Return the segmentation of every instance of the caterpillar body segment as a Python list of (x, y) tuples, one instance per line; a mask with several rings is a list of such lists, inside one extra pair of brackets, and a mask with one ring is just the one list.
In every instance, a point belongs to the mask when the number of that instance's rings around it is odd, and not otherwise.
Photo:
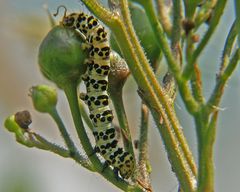
[(112, 111), (109, 106), (109, 96), (107, 92), (108, 84), (108, 77), (110, 69), (110, 55), (111, 51), (107, 33), (105, 29), (95, 17), (82, 13), (72, 13), (66, 16), (66, 9), (64, 16), (61, 22), (61, 25), (78, 31), (84, 35), (86, 42), (89, 56), (85, 63), (88, 67), (86, 72), (82, 78), (86, 86), (86, 93), (82, 93), (80, 97), (88, 106), (90, 114), (89, 116), (94, 126), (93, 133), (96, 142), (95, 151), (100, 154), (106, 161), (110, 165), (115, 169), (113, 170), (120, 174), (122, 178), (127, 179), (133, 174), (135, 162), (133, 156), (122, 148), (118, 146), (118, 141), (115, 129), (112, 124), (113, 116)]

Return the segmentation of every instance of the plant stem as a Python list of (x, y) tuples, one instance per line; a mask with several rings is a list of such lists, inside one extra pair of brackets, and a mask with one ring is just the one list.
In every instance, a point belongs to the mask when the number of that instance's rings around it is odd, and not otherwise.
[(88, 159), (87, 159), (83, 156), (77, 152), (76, 155), (72, 156), (70, 151), (63, 148), (55, 144), (50, 142), (44, 138), (40, 135), (34, 132), (32, 133), (37, 140), (36, 142), (34, 139), (35, 147), (36, 147), (41, 149), (50, 151), (55, 153), (63, 157), (68, 158), (72, 158), (78, 163), (87, 169), (93, 172), (96, 171), (90, 163)]
[(127, 119), (126, 113), (124, 107), (122, 95), (122, 88), (121, 90), (117, 89), (116, 91), (111, 91), (111, 97), (114, 107), (115, 110), (118, 118), (119, 124), (120, 128), (121, 126), (121, 131), (122, 133), (124, 146), (126, 150), (127, 151), (132, 154), (135, 160), (135, 157), (132, 142), (131, 133), (130, 135), (130, 130)]
[(211, 96), (208, 101), (206, 107), (206, 113), (210, 114), (213, 111), (217, 109), (218, 109), (219, 104), (224, 91), (224, 88), (228, 79), (229, 79), (236, 67), (239, 61), (240, 57), (240, 48), (238, 49), (237, 49), (234, 55), (230, 61), (228, 65), (225, 70), (219, 78), (218, 76), (217, 82)]
[(49, 112), (49, 113), (52, 118), (53, 118), (57, 125), (62, 137), (63, 137), (63, 138), (65, 142), (65, 143), (72, 154), (75, 154), (77, 151), (76, 147), (68, 132), (63, 123), (62, 120), (59, 115), (56, 109), (57, 108), (52, 108), (54, 109)]
[(157, 6), (158, 14), (159, 19), (162, 26), (167, 35), (170, 37), (171, 35), (172, 23), (171, 25), (170, 17), (167, 11), (165, 10), (170, 9), (165, 4), (164, 0), (155, 0)]
[(69, 151), (66, 149), (60, 146), (59, 146), (56, 144), (49, 141), (40, 135), (34, 132), (32, 132), (30, 133), (31, 137), (30, 138), (32, 143), (34, 144), (34, 147), (44, 150), (53, 152), (54, 153), (66, 158), (71, 157)]
[(196, 49), (193, 53), (192, 57), (189, 60), (185, 68), (184, 67), (183, 75), (184, 79), (188, 80), (189, 78), (190, 80), (193, 70), (194, 72), (193, 68), (195, 64), (197, 59), (209, 41), (216, 28), (217, 27), (224, 10), (227, 0), (218, 0), (218, 1), (214, 10), (214, 13), (212, 18), (211, 19), (209, 27), (203, 38)]
[(150, 175), (149, 175), (151, 170), (150, 166), (148, 148), (148, 137), (149, 125), (148, 127), (149, 119), (149, 110), (144, 102), (142, 100), (141, 109), (141, 123), (139, 141), (139, 148), (138, 146), (139, 152), (139, 156), (138, 161), (139, 159), (138, 168), (140, 174), (140, 178), (143, 183), (151, 189), (152, 188), (151, 186)]
[(198, 192), (206, 191), (209, 192), (213, 192), (214, 190), (214, 166), (213, 151), (214, 143), (216, 135), (216, 126), (218, 114), (217, 110), (212, 116), (209, 125), (205, 117), (200, 115), (201, 116), (196, 117), (196, 121), (198, 137), (199, 162), (198, 177)]
[(229, 62), (230, 57), (232, 52), (233, 46), (234, 48), (234, 43), (237, 37), (238, 32), (237, 31), (237, 21), (235, 20), (231, 27), (230, 32), (228, 34), (225, 44), (223, 52), (222, 60), (219, 73), (218, 76), (221, 76), (224, 72), (224, 71), (226, 68)]
[(238, 47), (240, 47), (240, 11), (239, 13), (240, 8), (240, 4), (239, 0), (235, 0), (235, 8), (236, 22), (237, 27), (238, 39)]

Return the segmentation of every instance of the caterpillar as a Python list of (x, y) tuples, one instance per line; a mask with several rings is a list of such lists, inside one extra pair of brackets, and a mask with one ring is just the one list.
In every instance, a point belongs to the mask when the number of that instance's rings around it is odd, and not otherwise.
[(83, 13), (72, 13), (66, 16), (67, 9), (63, 6), (59, 6), (55, 15), (57, 15), (60, 7), (65, 9), (64, 15), (60, 24), (65, 27), (70, 28), (79, 32), (81, 36), (84, 36), (85, 42), (89, 55), (85, 62), (87, 66), (87, 71), (82, 77), (86, 87), (86, 93), (82, 93), (80, 97), (88, 106), (90, 114), (89, 116), (94, 126), (93, 133), (96, 143), (94, 151), (99, 154), (105, 159), (107, 164), (112, 166), (115, 173), (119, 174), (124, 179), (128, 179), (133, 174), (134, 168), (134, 159), (132, 155), (121, 147), (118, 146), (118, 140), (116, 135), (116, 131), (112, 123), (113, 117), (113, 113), (109, 106), (109, 101), (110, 99), (107, 91), (108, 85), (108, 77), (110, 70), (110, 58), (111, 50), (109, 45), (109, 41), (107, 33), (104, 27), (99, 23), (98, 19), (90, 15)]

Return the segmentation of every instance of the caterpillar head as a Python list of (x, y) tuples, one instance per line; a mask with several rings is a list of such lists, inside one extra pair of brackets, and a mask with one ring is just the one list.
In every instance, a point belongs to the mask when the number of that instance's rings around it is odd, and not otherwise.
[(65, 6), (62, 5), (58, 6), (57, 11), (54, 15), (55, 16), (57, 16), (59, 12), (59, 10), (60, 8), (64, 8), (65, 12), (64, 10), (64, 15), (61, 22), (60, 21), (60, 25), (70, 28), (74, 28), (75, 24), (76, 19), (77, 21), (78, 14), (74, 13), (72, 13), (68, 15), (66, 15), (67, 11), (67, 8)]

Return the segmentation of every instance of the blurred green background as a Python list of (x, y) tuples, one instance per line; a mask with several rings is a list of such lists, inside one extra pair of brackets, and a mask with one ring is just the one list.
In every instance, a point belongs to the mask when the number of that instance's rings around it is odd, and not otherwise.
[[(88, 12), (86, 8), (77, 0), (64, 1), (62, 0), (8, 0), (0, 0), (0, 122), (1, 126), (0, 133), (0, 192), (66, 192), (85, 191), (89, 192), (102, 191), (109, 192), (118, 190), (99, 176), (89, 172), (79, 166), (71, 160), (62, 158), (50, 153), (34, 149), (27, 148), (16, 143), (12, 135), (4, 130), (3, 124), (4, 120), (7, 116), (20, 110), (27, 109), (32, 113), (33, 121), (32, 128), (53, 141), (58, 143), (62, 143), (61, 139), (55, 125), (50, 118), (46, 115), (35, 112), (28, 96), (29, 88), (34, 85), (46, 83), (51, 85), (40, 73), (37, 63), (37, 56), (38, 48), (42, 40), (49, 30), (50, 27), (46, 13), (42, 8), (43, 3), (47, 3), (52, 13), (54, 13), (58, 5), (63, 4), (67, 6), (69, 11), (83, 11)], [(221, 106), (222, 110), (219, 118), (216, 145), (215, 149), (216, 187), (216, 192), (235, 191), (239, 191), (240, 171), (240, 154), (238, 148), (240, 144), (239, 138), (240, 134), (239, 123), (240, 125), (240, 86), (239, 67), (228, 83)], [(234, 2), (229, 0), (224, 15), (217, 32), (204, 52), (200, 60), (202, 72), (204, 80), (204, 89), (206, 96), (210, 95), (214, 85), (214, 81), (226, 35), (234, 19)], [(155, 125), (151, 122), (150, 141), (150, 158), (153, 169), (152, 178), (155, 191), (160, 192), (168, 192), (177, 191), (177, 182), (166, 157), (158, 131), (155, 129)], [(139, 116), (140, 102), (135, 91), (137, 89), (134, 81), (130, 78), (125, 88), (125, 102), (127, 105), (127, 111), (133, 134), (137, 135), (137, 130), (140, 120)], [(176, 109), (184, 130), (196, 158), (196, 144), (195, 133), (192, 119), (186, 113), (180, 98), (178, 97), (176, 103)], [(59, 91), (59, 109), (63, 118), (75, 139), (76, 137), (66, 101), (63, 93)]]

